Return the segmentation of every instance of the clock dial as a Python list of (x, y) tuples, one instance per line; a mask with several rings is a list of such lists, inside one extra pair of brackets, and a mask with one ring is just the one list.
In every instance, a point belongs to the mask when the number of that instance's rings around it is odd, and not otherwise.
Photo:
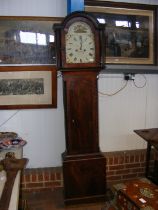
[(66, 45), (66, 63), (93, 63), (95, 60), (95, 46), (94, 35), (90, 27), (87, 23), (80, 21), (74, 23), (70, 26), (66, 35), (66, 41), (65, 39)]

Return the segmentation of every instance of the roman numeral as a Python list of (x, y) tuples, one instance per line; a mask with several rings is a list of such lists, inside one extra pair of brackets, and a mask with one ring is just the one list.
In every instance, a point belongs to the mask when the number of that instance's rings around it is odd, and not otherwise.
[(71, 53), (68, 55), (71, 57), (74, 55)]

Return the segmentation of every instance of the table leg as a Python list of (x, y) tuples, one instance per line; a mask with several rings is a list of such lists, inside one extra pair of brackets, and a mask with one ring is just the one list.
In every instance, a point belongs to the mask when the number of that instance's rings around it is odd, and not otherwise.
[(149, 175), (149, 169), (150, 161), (151, 149), (151, 145), (148, 141), (147, 145), (146, 158), (146, 166), (145, 175), (148, 179)]

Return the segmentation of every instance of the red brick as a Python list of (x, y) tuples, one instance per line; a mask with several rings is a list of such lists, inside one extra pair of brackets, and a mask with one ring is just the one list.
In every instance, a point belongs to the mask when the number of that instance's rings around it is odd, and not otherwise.
[(133, 174), (129, 174), (121, 176), (124, 178), (122, 179), (127, 179), (136, 178), (137, 176), (137, 174), (135, 173)]
[(55, 180), (55, 172), (51, 172), (50, 176), (50, 180), (53, 181)]
[(25, 175), (23, 173), (21, 176), (21, 182), (24, 183), (25, 183)]
[(138, 173), (138, 177), (144, 177), (145, 176), (145, 172), (143, 173)]
[(54, 183), (53, 181), (53, 186), (56, 187), (61, 187), (62, 186), (60, 181), (55, 181)]
[(40, 183), (28, 183), (26, 184), (26, 188), (30, 188), (43, 187), (43, 183), (42, 182)]
[(44, 181), (49, 181), (50, 179), (50, 175), (48, 171), (44, 171)]
[(39, 173), (38, 176), (38, 181), (43, 181), (44, 180), (43, 173)]
[(129, 163), (130, 161), (130, 157), (129, 156), (125, 156), (125, 163)]
[(48, 181), (50, 182), (45, 182), (44, 185), (46, 187), (54, 187), (53, 182)]
[(114, 164), (118, 164), (118, 157), (114, 157)]
[(56, 175), (56, 180), (61, 180), (61, 173), (57, 172)]
[(144, 172), (145, 170), (145, 168), (135, 168), (131, 170), (133, 173)]
[(32, 182), (37, 182), (37, 175), (35, 173), (31, 175), (32, 179)]
[(124, 157), (122, 156), (120, 156), (118, 160), (118, 164), (123, 164), (124, 162)]
[(113, 165), (114, 161), (113, 163), (113, 157), (110, 157), (108, 163), (109, 161), (109, 165)]
[(140, 160), (139, 155), (135, 155), (135, 162), (139, 162)]
[(45, 186), (48, 187), (55, 188), (56, 187), (60, 187), (61, 186), (61, 182), (57, 181), (53, 182), (45, 182)]
[(117, 169), (116, 174), (126, 174), (130, 173), (130, 170), (128, 169), (124, 169), (126, 170), (118, 170)]
[(25, 182), (30, 182), (31, 180), (30, 174), (26, 174), (28, 175), (25, 175)]
[(112, 165), (114, 166), (109, 166), (109, 171), (113, 170), (117, 170), (124, 169), (124, 165)]
[(122, 176), (111, 176), (106, 179), (108, 180), (110, 180), (113, 181), (111, 180), (115, 181), (113, 180), (118, 181), (116, 180), (120, 181), (122, 178)]
[(126, 163), (125, 168), (133, 168), (140, 167), (140, 163), (132, 163), (131, 164), (127, 164)]
[(130, 156), (130, 163), (133, 163), (134, 161), (134, 155)]
[(106, 172), (106, 175), (109, 176), (114, 175), (115, 171), (110, 171)]
[(140, 161), (143, 162), (145, 161), (145, 157), (144, 154), (141, 154), (140, 157)]
[(106, 165), (110, 164), (109, 163), (109, 159), (110, 158), (106, 157)]

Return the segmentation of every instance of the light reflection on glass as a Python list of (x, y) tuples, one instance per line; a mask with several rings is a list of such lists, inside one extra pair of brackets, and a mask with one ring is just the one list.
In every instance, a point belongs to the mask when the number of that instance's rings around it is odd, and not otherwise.
[(124, 27), (131, 27), (131, 22), (127, 21), (122, 21), (118, 20), (120, 21), (116, 20), (115, 22), (116, 26), (121, 27), (121, 26)]
[(138, 22), (136, 22), (136, 28), (140, 28), (140, 23)]
[(26, 32), (20, 31), (20, 39), (21, 43), (32, 44), (36, 44), (36, 34), (32, 32)]
[(49, 42), (54, 42), (54, 40), (55, 42), (54, 35), (49, 35)]
[(46, 36), (47, 35), (38, 33), (36, 34), (37, 38), (37, 44), (40, 45), (46, 45)]
[(47, 44), (46, 41), (46, 35), (44, 34), (29, 32), (24, 32), (20, 31), (20, 39), (21, 43), (32, 44), (42, 45), (46, 45)]
[(38, 20), (24, 20), (0, 19), (0, 38), (1, 36), (0, 43), (0, 64), (55, 64), (56, 62), (55, 43), (54, 36), (54, 32), (52, 28), (53, 24), (54, 24), (54, 20), (47, 21), (46, 19), (40, 21)]
[(149, 16), (121, 14), (103, 13), (94, 13), (94, 14), (98, 20), (105, 20), (106, 24), (106, 28), (105, 32), (106, 36), (106, 56), (110, 58), (109, 60), (114, 57), (131, 58), (141, 58), (145, 59), (149, 57)]
[(103, 24), (106, 23), (105, 19), (103, 18), (97, 18), (97, 20), (100, 21), (98, 22)]
[[(126, 21), (122, 21), (118, 20), (120, 21), (116, 20), (115, 23), (116, 26), (119, 27), (126, 27), (130, 28), (132, 24), (130, 23), (132, 22)], [(139, 22), (135, 22), (135, 24), (136, 28), (140, 28), (140, 23)]]

